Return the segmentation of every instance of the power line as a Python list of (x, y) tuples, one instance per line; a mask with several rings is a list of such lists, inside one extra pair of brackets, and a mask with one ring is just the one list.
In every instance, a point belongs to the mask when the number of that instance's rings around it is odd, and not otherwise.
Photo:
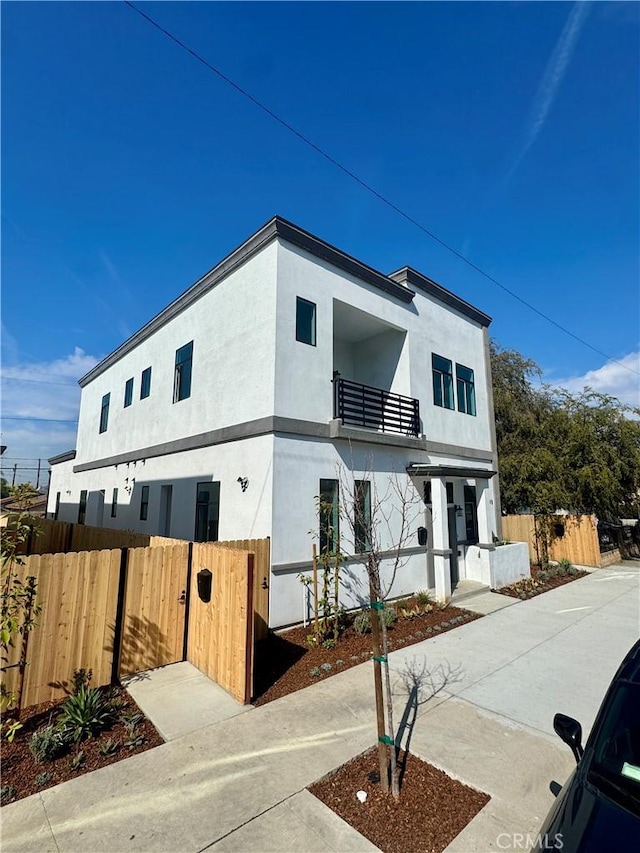
[(0, 420), (11, 420), (28, 421), (49, 422), (72, 423), (76, 423), (79, 421), (76, 419), (73, 420), (69, 419), (59, 419), (23, 416), (8, 416), (2, 415)]
[(366, 190), (460, 260), (513, 298), (561, 331), (599, 355), (633, 373), (640, 375), (640, 372), (613, 358), (565, 327), (530, 303), (485, 271), (427, 228), (315, 143), (212, 64), (128, 0), (123, 0), (126, 5), (195, 59), (220, 78), (300, 140)]

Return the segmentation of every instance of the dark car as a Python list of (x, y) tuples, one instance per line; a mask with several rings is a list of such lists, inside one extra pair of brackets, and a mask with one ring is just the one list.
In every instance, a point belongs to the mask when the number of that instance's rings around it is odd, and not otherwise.
[(640, 849), (640, 640), (628, 653), (613, 679), (601, 706), (589, 737), (583, 750), (581, 724), (577, 721), (560, 713), (554, 716), (554, 729), (561, 739), (570, 746), (576, 759), (577, 767), (559, 794), (544, 823), (538, 839), (538, 850), (561, 850), (565, 853), (594, 853)]

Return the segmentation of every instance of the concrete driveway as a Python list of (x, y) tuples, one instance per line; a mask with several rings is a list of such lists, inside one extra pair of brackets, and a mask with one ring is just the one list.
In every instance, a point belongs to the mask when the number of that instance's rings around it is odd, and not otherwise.
[[(310, 783), (373, 744), (375, 736), (371, 664), (363, 664), (295, 694), (185, 734), (160, 747), (2, 808), (2, 848), (5, 853), (154, 851), (160, 853), (187, 851), (363, 851), (375, 848), (304, 790)], [(395, 716), (412, 751), (461, 780), (490, 794), (492, 800), (447, 849), (451, 852), (523, 849), (522, 837), (536, 832), (552, 801), (548, 783), (565, 781), (574, 763), (569, 751), (552, 732), (552, 716), (558, 709), (579, 718), (588, 732), (611, 676), (640, 631), (639, 566), (626, 565), (603, 570), (531, 600), (517, 602), (482, 619), (389, 656), (394, 678)]]

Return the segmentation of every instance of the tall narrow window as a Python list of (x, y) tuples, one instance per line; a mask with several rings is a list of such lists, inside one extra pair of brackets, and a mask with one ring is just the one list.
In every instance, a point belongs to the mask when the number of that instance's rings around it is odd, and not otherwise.
[(432, 367), (433, 383), (434, 405), (454, 410), (453, 376), (451, 360), (446, 359), (436, 354), (432, 354)]
[(466, 540), (468, 544), (474, 544), (478, 542), (478, 531), (477, 510), (476, 489), (474, 486), (464, 486), (464, 505), (466, 533)]
[(476, 408), (474, 382), (474, 374), (473, 370), (460, 364), (456, 364), (456, 376), (458, 407), (458, 411), (476, 416)]
[(355, 481), (354, 498), (354, 538), (355, 549), (357, 553), (363, 553), (371, 550), (371, 490), (369, 481)]
[(126, 381), (125, 387), (124, 400), (124, 407), (128, 407), (132, 404), (133, 396), (134, 379), (132, 377)]
[(192, 359), (193, 351), (193, 341), (176, 350), (174, 381), (174, 388), (173, 403), (177, 402), (189, 397), (191, 393)]
[(218, 541), (219, 533), (220, 481), (215, 482), (203, 482), (197, 484), (195, 528), (194, 540), (199, 542), (212, 541)]
[(296, 307), (296, 340), (312, 346), (316, 346), (316, 304), (297, 296)]
[(109, 410), (110, 400), (110, 393), (106, 393), (102, 398), (100, 420), (99, 433), (103, 433), (106, 432), (108, 425)]
[(140, 399), (144, 399), (150, 396), (151, 386), (151, 367), (147, 367), (142, 373), (141, 378)]
[(56, 496), (54, 515), (54, 520), (58, 520), (59, 513), (61, 494), (62, 493), (58, 492), (57, 491)]
[(110, 514), (113, 519), (117, 516), (118, 496), (118, 488), (113, 488), (112, 497), (111, 508), (111, 512)]
[(82, 490), (80, 493), (80, 498), (78, 512), (78, 517), (77, 524), (83, 524), (85, 523), (87, 503), (87, 490)]
[(140, 515), (140, 520), (147, 520), (148, 516), (149, 494), (149, 485), (144, 485), (146, 486), (142, 486), (141, 492)]
[(338, 480), (320, 479), (319, 516), (320, 524), (319, 535), (320, 555), (332, 554), (338, 550), (339, 540), (339, 485)]

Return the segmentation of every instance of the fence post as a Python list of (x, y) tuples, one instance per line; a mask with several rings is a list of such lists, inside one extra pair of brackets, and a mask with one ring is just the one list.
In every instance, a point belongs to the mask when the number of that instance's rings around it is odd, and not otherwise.
[(112, 685), (119, 683), (119, 672), (121, 656), (123, 632), (124, 626), (124, 614), (126, 595), (127, 580), (128, 548), (121, 548), (121, 554), (118, 593), (114, 629), (111, 681)]
[(187, 569), (186, 576), (185, 601), (185, 617), (183, 639), (182, 661), (186, 661), (188, 657), (188, 644), (189, 624), (190, 602), (192, 570), (193, 554), (193, 543), (191, 540), (188, 544)]

